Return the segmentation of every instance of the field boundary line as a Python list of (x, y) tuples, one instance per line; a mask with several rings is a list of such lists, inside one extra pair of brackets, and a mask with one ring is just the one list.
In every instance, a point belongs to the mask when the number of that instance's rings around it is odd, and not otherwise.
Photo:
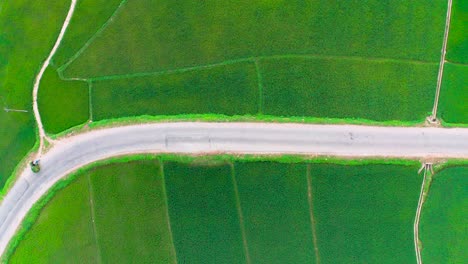
[(258, 113), (261, 114), (263, 113), (263, 91), (263, 79), (260, 70), (259, 63), (259, 59), (255, 59), (254, 62), (257, 76), (258, 90), (259, 95), (258, 104)]
[(33, 98), (33, 110), (36, 123), (38, 127), (39, 137), (39, 146), (36, 158), (37, 159), (41, 157), (44, 147), (44, 140), (53, 141), (46, 135), (41, 118), (37, 101), (38, 101), (38, 94), (40, 82), (45, 71), (58, 48), (59, 47), (65, 33), (71, 20), (76, 6), (77, 0), (71, 0), (71, 4), (66, 17), (60, 30), (60, 32), (53, 47), (52, 48), (48, 56), (43, 63), (34, 81), (32, 96)]
[(460, 66), (467, 67), (468, 65), (468, 64), (458, 62), (454, 62), (446, 59), (445, 62), (446, 63), (455, 65)]
[(107, 75), (84, 78), (69, 78), (62, 75), (63, 79), (70, 80), (81, 80), (102, 81), (109, 80), (130, 78), (152, 76), (177, 73), (185, 72), (202, 69), (207, 69), (219, 66), (223, 66), (243, 62), (255, 62), (255, 60), (293, 59), (325, 59), (338, 60), (338, 59), (354, 61), (383, 62), (383, 63), (388, 62), (414, 64), (435, 65), (439, 62), (423, 61), (404, 59), (378, 58), (376, 57), (348, 56), (323, 55), (319, 54), (283, 54), (281, 55), (259, 56), (244, 57), (246, 58), (231, 59), (215, 63), (207, 64), (203, 64), (192, 66), (166, 70), (144, 72), (140, 72), (125, 74)]
[(165, 213), (166, 213), (168, 228), (171, 242), (172, 246), (172, 251), (174, 258), (175, 264), (179, 263), (178, 262), (177, 258), (177, 254), (174, 241), (169, 212), (168, 198), (167, 195), (165, 178), (164, 167), (164, 161), (160, 158), (158, 158), (158, 159), (160, 166), (160, 170), (162, 182), (162, 192), (163, 190), (165, 200), (164, 200), (166, 207)]
[(92, 122), (93, 120), (93, 113), (92, 96), (92, 83), (91, 81), (87, 81), (88, 87), (88, 101), (89, 121)]
[(126, 0), (122, 0), (109, 18), (104, 23), (85, 43), (79, 50), (62, 65), (56, 70), (62, 72), (81, 55), (89, 46), (107, 27), (113, 20), (113, 19), (118, 13), (118, 12), (121, 8), (128, 1)]
[(100, 247), (98, 240), (97, 227), (96, 229), (95, 216), (94, 198), (94, 194), (91, 181), (90, 178), (90, 173), (87, 173), (88, 190), (89, 194), (89, 199), (91, 215), (91, 219), (93, 228), (94, 241), (95, 240), (98, 258), (99, 263), (102, 263), (102, 259)]
[(307, 164), (306, 171), (306, 175), (307, 181), (309, 212), (310, 216), (310, 220), (312, 231), (313, 244), (315, 253), (316, 264), (320, 264), (320, 257), (319, 253), (317, 236), (316, 231), (316, 225), (315, 218), (313, 212), (313, 207), (312, 186), (312, 181), (310, 172), (311, 168), (311, 164)]
[(440, 92), (443, 76), (446, 53), (450, 24), (451, 13), (452, 5), (452, 0), (448, 0), (447, 9), (446, 19), (444, 33), (444, 37), (442, 46), (441, 55), (437, 80), (436, 90), (433, 107), (432, 114), (429, 121), (436, 122), (437, 120), (437, 115), (438, 103), (440, 95)]
[(247, 243), (247, 239), (246, 235), (244, 219), (241, 205), (240, 200), (235, 172), (235, 168), (233, 162), (229, 163), (231, 168), (231, 179), (234, 189), (235, 196), (236, 200), (236, 206), (238, 213), (239, 217), (239, 221), (242, 237), (243, 242), (244, 252), (246, 259), (246, 263), (249, 264), (251, 263), (250, 255)]
[(423, 179), (420, 192), (414, 223), (414, 243), (416, 256), (417, 264), (422, 264), (421, 249), (421, 242), (419, 238), (419, 229), (420, 217), (422, 209), (424, 202), (429, 190), (429, 186), (431, 182), (431, 177), (428, 179), (428, 173), (432, 173), (432, 164), (428, 163), (423, 163), (421, 170), (424, 170)]

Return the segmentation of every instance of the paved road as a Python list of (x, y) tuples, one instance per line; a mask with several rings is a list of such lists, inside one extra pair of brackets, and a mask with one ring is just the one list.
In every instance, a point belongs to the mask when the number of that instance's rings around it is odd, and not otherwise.
[(159, 153), (163, 152), (186, 153), (223, 153), (300, 154), (370, 157), (447, 158), (468, 158), (468, 129), (456, 128), (449, 129), (435, 128), (371, 127), (365, 126), (333, 125), (270, 124), (252, 123), (161, 123), (157, 124), (137, 125), (97, 130), (60, 140), (41, 158), (42, 169), (40, 173), (34, 174), (28, 169), (24, 170), (18, 180), (0, 205), (0, 254), (2, 254), (8, 242), (14, 234), (25, 215), (34, 203), (56, 182), (71, 172), (87, 164), (113, 156), (134, 153)]

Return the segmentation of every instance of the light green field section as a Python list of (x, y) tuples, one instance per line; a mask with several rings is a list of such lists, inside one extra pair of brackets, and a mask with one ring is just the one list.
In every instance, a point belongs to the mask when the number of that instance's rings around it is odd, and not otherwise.
[[(34, 77), (51, 48), (60, 29), (61, 24), (65, 17), (68, 6), (68, 1), (57, 1), (53, 2), (42, 0), (33, 1), (19, 0), (2, 0), (0, 4), (0, 135), (0, 189), (1, 189), (17, 164), (33, 146), (35, 142), (35, 129), (32, 111), (32, 90)], [(26, 113), (5, 112), (4, 108), (24, 110), (29, 111)]]
[(288, 59), (271, 59), (261, 60), (259, 64), (263, 82), (263, 112), (270, 115), (285, 116), (310, 116), (334, 118), (351, 118), (358, 117), (371, 120), (383, 121), (388, 120), (402, 120), (407, 121), (422, 120), (428, 115), (432, 108), (434, 88), (437, 80), (438, 65), (389, 61), (371, 61), (360, 59), (332, 58), (290, 58)]
[(320, 254), (320, 263), (415, 263), (415, 256), (413, 240), (413, 222), (418, 202), (420, 186), (423, 177), (417, 175), (418, 168), (414, 166), (382, 165), (350, 166), (311, 164), (311, 178), (314, 214), (317, 228), (317, 244)]
[(452, 10), (450, 28), (448, 42), (447, 52), (446, 57), (448, 61), (453, 62), (459, 63), (468, 64), (468, 39), (466, 31), (466, 26), (468, 23), (468, 2), (463, 0), (453, 0), (452, 6)]
[(434, 61), (438, 60), (445, 19), (446, 1), (421, 1), (411, 2), (400, 0), (383, 4), (376, 0), (368, 1), (364, 4), (360, 1), (331, 2), (323, 0), (307, 1), (251, 1), (221, 2), (214, 0), (200, 2), (184, 1), (175, 6), (169, 1), (161, 1), (157, 4), (149, 0), (127, 1), (109, 24), (65, 71), (65, 75), (86, 78), (100, 76), (175, 69), (255, 56), (262, 56), (292, 54), (312, 54), (372, 57)]
[(164, 170), (167, 187), (168, 205), (175, 247), (177, 252), (177, 259), (179, 263), (246, 263), (244, 252), (238, 212), (236, 205), (235, 193), (231, 174), (231, 166), (227, 165), (208, 166), (173, 163), (164, 163)]
[(93, 82), (92, 87), (93, 120), (98, 120), (128, 116), (135, 116), (147, 114), (152, 115), (166, 115), (187, 114), (222, 113), (231, 115), (254, 114), (258, 112), (259, 94), (256, 70), (253, 62), (244, 62), (233, 65), (225, 65), (213, 68), (189, 71), (180, 73), (169, 73), (160, 75), (98, 81)]
[(49, 133), (58, 133), (70, 127), (84, 123), (89, 119), (89, 94), (88, 83), (81, 81), (65, 81), (61, 80), (53, 68), (48, 68), (45, 72), (41, 81), (38, 97), (38, 104), (44, 127)]
[(166, 196), (164, 190), (164, 181), (159, 161), (136, 162), (125, 164), (111, 165), (101, 168), (90, 173), (91, 180), (90, 191), (93, 201), (93, 208), (95, 216), (95, 222), (102, 263), (175, 263), (175, 255), (169, 229), (166, 201)]
[(438, 115), (443, 121), (451, 123), (461, 123), (468, 124), (468, 65), (463, 65), (448, 63), (445, 64), (443, 81), (440, 93)]
[(235, 163), (235, 171), (245, 226), (246, 237), (250, 256), (252, 263), (315, 263), (315, 257), (311, 222), (309, 210), (306, 171), (306, 164), (284, 164), (269, 162), (262, 163)]
[(91, 213), (88, 177), (81, 177), (66, 188), (58, 192), (52, 200), (45, 206), (37, 220), (32, 227), (26, 234), (24, 238), (10, 259), (9, 263), (62, 263), (65, 261), (68, 263), (97, 263), (99, 258), (98, 249), (94, 235), (93, 227), (91, 219)]
[(434, 176), (427, 198), (422, 211), (420, 229), (420, 239), (422, 242), (422, 258), (425, 263), (464, 263), (468, 258), (468, 253), (466, 249), (468, 245), (468, 238), (466, 234), (468, 233), (468, 202), (467, 198), (468, 194), (468, 167), (452, 167), (443, 170)]

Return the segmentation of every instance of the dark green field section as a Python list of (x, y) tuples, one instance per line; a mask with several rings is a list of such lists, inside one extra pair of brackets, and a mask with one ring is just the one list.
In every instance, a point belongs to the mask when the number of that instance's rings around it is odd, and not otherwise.
[(235, 163), (235, 172), (243, 215), (251, 263), (315, 263), (315, 258), (310, 215), (309, 210), (306, 171), (306, 164), (284, 164), (269, 162), (263, 163)]
[(261, 60), (259, 64), (263, 82), (263, 113), (278, 116), (310, 116), (336, 118), (353, 118), (357, 117), (376, 121), (395, 120), (422, 120), (432, 109), (433, 97), (437, 75), (438, 65), (389, 61), (370, 61), (361, 59), (317, 58), (291, 58), (289, 59), (269, 59)]
[(259, 105), (259, 94), (256, 70), (253, 62), (244, 62), (233, 65), (223, 65), (218, 67), (177, 73), (169, 73), (160, 75), (97, 81), (93, 82), (92, 89), (93, 120), (99, 120), (126, 116), (151, 115), (164, 115), (217, 113), (231, 115), (254, 114), (258, 112)]
[(450, 28), (448, 42), (447, 52), (446, 57), (448, 61), (453, 62), (459, 63), (468, 64), (468, 39), (466, 31), (466, 26), (468, 22), (468, 2), (463, 0), (453, 0), (452, 6), (452, 10)]
[[(0, 4), (0, 124), (0, 190), (16, 166), (33, 146), (35, 142), (35, 128), (32, 110), (32, 92), (34, 76), (38, 72), (40, 65), (50, 50), (60, 29), (61, 24), (66, 15), (68, 1), (57, 1), (51, 2), (43, 0), (32, 1), (22, 0), (3, 0)], [(3, 108), (27, 110), (27, 113), (5, 112)]]
[(245, 263), (245, 258), (234, 189), (231, 173), (231, 166), (227, 165), (213, 166), (201, 166), (173, 163), (165, 163), (164, 170), (167, 186), (168, 203), (174, 242), (177, 253), (178, 263)]
[(443, 121), (451, 123), (468, 123), (468, 65), (463, 65), (448, 63), (445, 64), (443, 81), (440, 93), (438, 115)]
[(195, 66), (248, 57), (293, 54), (310, 54), (376, 57), (430, 61), (438, 61), (445, 20), (446, 1), (422, 1), (410, 2), (401, 0), (385, 3), (375, 0), (365, 1), (348, 1), (332, 2), (324, 0), (307, 1), (247, 1), (221, 2), (216, 0), (202, 1), (183, 1), (175, 5), (170, 1), (161, 1), (156, 4), (150, 0), (127, 1), (113, 18), (112, 22), (94, 38), (92, 42), (70, 66), (65, 69), (65, 75), (86, 78), (100, 76), (175, 69)]
[(422, 260), (426, 263), (465, 263), (468, 258), (468, 253), (466, 249), (468, 242), (467, 231), (468, 233), (468, 202), (467, 198), (468, 194), (468, 167), (452, 167), (444, 170), (436, 174), (433, 178), (431, 186), (422, 211), (420, 229), (420, 239), (422, 242)]
[(84, 123), (89, 119), (89, 94), (88, 83), (81, 81), (65, 81), (61, 80), (53, 68), (48, 68), (45, 72), (41, 80), (41, 84), (38, 96), (38, 104), (44, 127), (49, 133), (58, 133), (70, 127)]
[(236, 162), (196, 159), (192, 161), (167, 157), (106, 165), (83, 173), (68, 187), (59, 191), (41, 211), (37, 220), (28, 220), (33, 224), (20, 241), (10, 260), (14, 263), (44, 263), (57, 262), (116, 263), (142, 262), (151, 263), (204, 263), (394, 263), (411, 263), (415, 260), (413, 241), (413, 225), (422, 177), (417, 175), (418, 166), (388, 165), (350, 165), (262, 162)]
[(415, 256), (413, 240), (413, 222), (418, 202), (420, 186), (422, 179), (417, 173), (418, 168), (414, 166), (382, 165), (350, 166), (319, 164), (311, 164), (311, 179), (314, 214), (316, 220), (317, 236), (317, 246), (319, 250), (321, 263), (415, 263)]

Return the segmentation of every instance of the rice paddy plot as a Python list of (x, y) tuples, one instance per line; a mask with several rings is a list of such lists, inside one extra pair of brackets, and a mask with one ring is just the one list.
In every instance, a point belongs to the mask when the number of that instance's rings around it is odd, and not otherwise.
[(257, 162), (255, 163), (235, 163), (235, 173), (238, 186), (240, 202), (244, 220), (247, 245), (252, 263), (315, 263), (313, 236), (309, 210), (306, 171), (306, 164), (283, 164), (271, 162)]
[(468, 239), (467, 235), (468, 227), (468, 202), (467, 198), (468, 194), (468, 167), (452, 167), (445, 169), (433, 176), (433, 180), (422, 211), (420, 226), (420, 239), (422, 243), (422, 259), (424, 263), (464, 263), (468, 258), (468, 253), (466, 249), (468, 244)]
[(415, 257), (413, 238), (413, 222), (418, 200), (422, 177), (417, 175), (418, 168), (414, 166), (386, 165), (374, 165), (348, 166), (328, 164), (311, 164), (311, 177), (314, 213), (316, 221), (317, 239), (317, 246), (320, 251), (320, 263), (414, 263)]
[(53, 68), (47, 68), (43, 76), (38, 96), (38, 103), (44, 127), (47, 132), (55, 134), (74, 126), (84, 123), (89, 119), (89, 93), (88, 84), (83, 81), (65, 81), (61, 80)]
[(200, 164), (187, 164), (171, 162), (164, 162), (164, 170), (166, 183), (170, 221), (179, 263), (246, 263), (244, 252), (238, 212), (236, 208), (236, 199), (231, 174), (231, 165), (213, 165), (207, 166)]
[[(104, 29), (90, 42), (88, 47), (67, 67), (63, 69), (65, 76), (87, 78), (110, 75), (160, 71), (191, 67), (250, 57), (292, 54), (332, 55), (389, 58), (438, 62), (440, 54), (440, 43), (443, 36), (446, 6), (446, 1), (414, 1), (396, 0), (384, 4), (377, 0), (369, 0), (364, 4), (360, 1), (349, 1), (331, 2), (326, 0), (302, 1), (247, 1), (223, 2), (212, 0), (200, 2), (184, 0), (175, 5), (170, 1), (160, 1), (156, 4), (150, 0), (127, 1)], [(108, 9), (115, 9), (113, 4)]]
[(260, 61), (260, 70), (263, 77), (263, 112), (270, 115), (283, 116), (309, 116), (335, 118), (359, 118), (378, 121), (393, 120), (416, 121), (424, 120), (427, 115), (431, 111), (438, 68), (438, 63), (425, 64), (389, 61), (337, 58), (297, 58), (265, 59)]
[(187, 71), (138, 77), (120, 78), (108, 80), (98, 80), (92, 83), (93, 120), (98, 120), (128, 116), (149, 115), (201, 114), (211, 113), (231, 115), (254, 114), (258, 111), (259, 94), (254, 62), (243, 62), (235, 65), (223, 65), (211, 68), (197, 69)]
[(99, 244), (101, 259), (103, 263), (175, 263), (175, 255), (167, 215), (166, 196), (164, 190), (164, 181), (162, 174), (161, 166), (157, 160), (146, 161), (109, 165), (90, 172), (90, 192), (93, 200), (92, 209), (94, 211), (97, 240)]
[(98, 246), (95, 239), (91, 217), (90, 198), (87, 177), (80, 177), (66, 188), (57, 192), (50, 202), (42, 209), (39, 217), (26, 234), (10, 259), (8, 263), (78, 263), (98, 263), (99, 259), (98, 250)]
[(468, 65), (462, 65), (450, 63), (446, 63), (445, 65), (442, 85), (440, 93), (438, 115), (443, 121), (450, 123), (462, 123), (467, 124), (468, 122)]
[(448, 40), (447, 54), (446, 57), (448, 61), (466, 64), (468, 63), (468, 38), (466, 32), (466, 25), (468, 21), (468, 2), (463, 0), (453, 0), (452, 6), (452, 10), (450, 28)]

